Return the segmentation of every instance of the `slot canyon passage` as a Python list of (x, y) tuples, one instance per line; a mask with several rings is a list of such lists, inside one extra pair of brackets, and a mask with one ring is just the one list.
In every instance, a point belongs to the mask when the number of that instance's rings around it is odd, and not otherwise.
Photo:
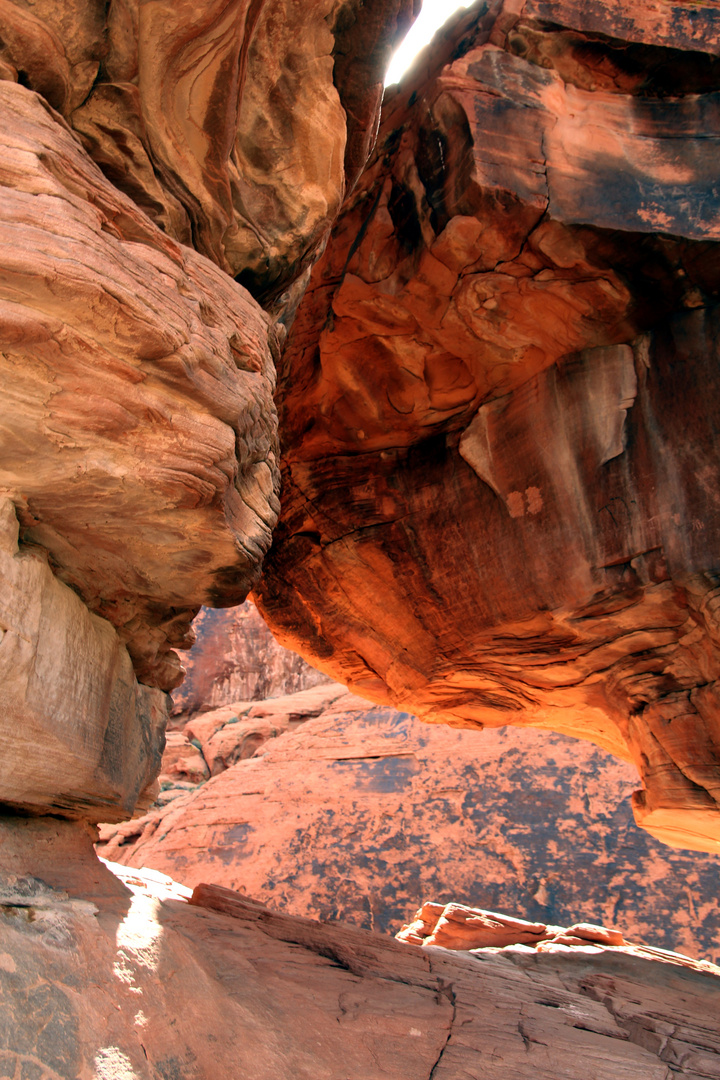
[[(720, 355), (720, 6), (713, 0), (482, 0), (454, 15), (398, 85), (382, 90), (390, 55), (421, 7), (411, 0), (0, 0), (0, 731), (0, 1079), (5, 1080), (659, 1080), (720, 1077), (720, 749)], [(310, 663), (282, 660), (254, 615), (248, 595), (277, 640)], [(238, 673), (256, 635), (256, 678)]]

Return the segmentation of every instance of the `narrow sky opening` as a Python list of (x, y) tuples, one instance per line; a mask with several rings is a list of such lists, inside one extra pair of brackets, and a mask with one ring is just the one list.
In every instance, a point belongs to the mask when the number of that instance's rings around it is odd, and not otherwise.
[(400, 46), (394, 54), (385, 79), (386, 86), (399, 81), (417, 54), (432, 38), (436, 32), (456, 10), (470, 6), (473, 0), (458, 3), (453, 0), (424, 0), (421, 12)]

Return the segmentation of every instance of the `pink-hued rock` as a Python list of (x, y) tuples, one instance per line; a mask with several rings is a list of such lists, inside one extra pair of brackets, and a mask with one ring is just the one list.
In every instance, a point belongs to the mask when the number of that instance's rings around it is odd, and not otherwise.
[(174, 717), (174, 729), (168, 733), (159, 782), (165, 785), (179, 781), (195, 784), (223, 772), (238, 761), (252, 757), (265, 742), (295, 728), (323, 712), (338, 699), (351, 697), (343, 686), (323, 680), (320, 686), (260, 702), (242, 701), (197, 715), (185, 723), (181, 717)]
[(619, 948), (554, 945), (550, 953), (522, 947), (456, 952), (438, 947), (418, 948), (357, 928), (280, 914), (231, 890), (203, 884), (191, 892), (157, 872), (116, 867), (113, 874), (93, 856), (89, 836), (82, 826), (45, 819), (3, 819), (0, 824), (4, 860), (0, 881), (0, 1068), (4, 1075), (82, 1080), (171, 1077), (252, 1080), (419, 1080), (451, 1080), (476, 1075), (479, 1064), (488, 1080), (585, 1080), (592, 1075), (625, 1080), (666, 1080), (669, 1074), (690, 1080), (720, 1078), (717, 1008), (719, 974), (709, 965), (663, 962)]
[[(193, 791), (186, 786), (170, 786), (160, 798), (168, 804), (135, 821), (101, 827), (100, 852), (109, 859), (136, 866), (152, 866), (191, 886), (207, 880), (239, 890), (292, 914), (342, 920), (392, 934), (411, 918), (420, 896), (463, 905), (518, 914), (532, 922), (569, 928), (580, 921), (619, 927), (625, 938), (720, 961), (717, 888), (718, 857), (669, 850), (634, 826), (629, 797), (637, 781), (634, 769), (586, 743), (551, 733), (512, 728), (477, 733), (430, 725), (346, 694), (298, 727), (265, 742), (253, 758), (240, 761)], [(303, 699), (319, 690), (295, 695), (294, 715), (303, 707)], [(214, 736), (201, 744), (207, 759)], [(277, 707), (273, 700), (253, 707)]]
[(203, 608), (193, 622), (192, 629), (195, 639), (192, 649), (182, 657), (186, 674), (182, 684), (173, 691), (173, 712), (188, 715), (243, 701), (249, 702), (289, 694), (331, 681), (328, 676), (312, 668), (298, 655), (279, 645), (252, 603), (248, 602), (235, 608), (220, 610)]

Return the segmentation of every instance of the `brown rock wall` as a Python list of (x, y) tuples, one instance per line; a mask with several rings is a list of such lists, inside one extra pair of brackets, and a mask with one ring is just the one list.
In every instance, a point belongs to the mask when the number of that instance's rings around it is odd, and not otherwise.
[(186, 715), (238, 702), (247, 702), (291, 694), (330, 681), (328, 677), (312, 668), (298, 655), (279, 646), (253, 604), (249, 602), (238, 607), (224, 610), (202, 609), (193, 622), (192, 629), (195, 639), (192, 649), (182, 657), (186, 673), (183, 683), (173, 691), (173, 713)]
[(41, 93), (66, 117), (110, 180), (130, 196), (172, 237), (197, 249), (258, 294), (279, 293), (301, 275), (322, 244), (345, 195), (347, 170), (351, 185), (364, 164), (377, 129), (383, 77), (393, 43), (412, 18), (413, 0), (361, 4), (354, 0), (318, 0), (304, 5), (285, 0), (215, 0), (208, 4), (114, 0), (109, 4), (4, 2), (0, 8), (3, 78), (22, 82)]

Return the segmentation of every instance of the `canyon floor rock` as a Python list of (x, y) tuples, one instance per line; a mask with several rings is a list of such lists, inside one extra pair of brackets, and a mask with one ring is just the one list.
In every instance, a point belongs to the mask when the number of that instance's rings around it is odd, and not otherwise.
[(539, 954), (522, 946), (465, 952), (405, 944), (352, 927), (281, 915), (230, 890), (202, 885), (193, 894), (158, 873), (117, 868), (117, 877), (94, 857), (85, 827), (71, 823), (5, 820), (1, 823), (6, 857), (1, 887), (0, 930), (0, 1069), (3, 1077), (36, 1076), (44, 1080), (91, 1080), (117, 1077), (262, 1080), (409, 1080), (432, 1075), (438, 1080), (480, 1075), (507, 1080), (589, 1080), (658, 1080), (720, 1076), (720, 1052), (716, 1007), (719, 975), (712, 969), (661, 963), (610, 946), (556, 947), (559, 951)]
[[(198, 716), (186, 726), (181, 750), (164, 759), (162, 809), (121, 825), (101, 826), (101, 855), (130, 866), (151, 866), (190, 886), (206, 881), (237, 889), (290, 914), (340, 920), (392, 934), (411, 918), (419, 900), (454, 901), (563, 926), (579, 921), (620, 926), (626, 938), (720, 962), (719, 857), (673, 850), (636, 829), (629, 802), (638, 777), (634, 769), (586, 743), (552, 733), (509, 728), (478, 733), (425, 724), (406, 714), (375, 706), (337, 687), (322, 687), (250, 706), (259, 715), (237, 718), (230, 706)], [(181, 763), (188, 760), (219, 770), (213, 779), (199, 786)], [(215, 749), (227, 741), (238, 762), (224, 769)]]

